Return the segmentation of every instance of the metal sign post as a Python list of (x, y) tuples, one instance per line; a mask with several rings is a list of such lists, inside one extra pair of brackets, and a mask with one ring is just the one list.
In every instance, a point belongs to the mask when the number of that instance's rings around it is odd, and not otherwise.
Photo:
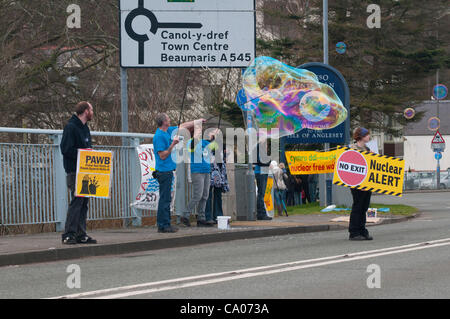
[[(128, 132), (129, 127), (128, 122), (128, 83), (127, 72), (126, 68), (120, 67), (121, 75), (121, 126), (122, 132)], [(123, 136), (122, 141), (123, 146), (128, 146), (128, 139), (124, 137)]]
[(440, 189), (440, 160), (442, 157), (442, 153), (445, 149), (445, 141), (439, 131), (437, 130), (431, 142), (431, 147), (432, 149), (435, 153), (435, 158), (437, 161), (436, 177), (437, 189)]

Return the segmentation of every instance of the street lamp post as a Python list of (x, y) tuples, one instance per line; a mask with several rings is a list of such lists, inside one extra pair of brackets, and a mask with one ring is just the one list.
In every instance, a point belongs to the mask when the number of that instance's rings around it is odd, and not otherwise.
[[(323, 0), (323, 63), (329, 65), (329, 60), (328, 55), (329, 57), (328, 21), (328, 0)], [(328, 196), (328, 183), (331, 183), (331, 181), (327, 181), (330, 179), (328, 172), (327, 174), (319, 174), (319, 185), (320, 201), (320, 205), (327, 206), (329, 201)], [(328, 151), (330, 147), (330, 143), (325, 143), (324, 146), (325, 151)]]

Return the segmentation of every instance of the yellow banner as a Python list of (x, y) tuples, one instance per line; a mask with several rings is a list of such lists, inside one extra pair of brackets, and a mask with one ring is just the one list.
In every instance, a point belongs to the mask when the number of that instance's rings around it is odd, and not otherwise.
[(313, 174), (333, 173), (335, 164), (336, 156), (336, 150), (332, 151), (325, 152), (307, 151), (291, 151), (285, 152), (286, 159), (291, 173), (292, 175)]
[(89, 149), (79, 149), (78, 152), (75, 196), (82, 197), (89, 197), (110, 198), (110, 188), (112, 171), (113, 155), (111, 151), (97, 151)]
[(404, 160), (398, 158), (381, 155), (375, 153), (356, 150), (346, 147), (342, 147), (337, 150), (337, 156), (334, 174), (333, 184), (390, 195), (400, 197), (402, 196), (404, 177)]
[(268, 211), (272, 211), (274, 207), (273, 206), (273, 201), (271, 192), (273, 185), (273, 178), (269, 177), (267, 180), (267, 186), (265, 192), (264, 201), (266, 206), (266, 210)]

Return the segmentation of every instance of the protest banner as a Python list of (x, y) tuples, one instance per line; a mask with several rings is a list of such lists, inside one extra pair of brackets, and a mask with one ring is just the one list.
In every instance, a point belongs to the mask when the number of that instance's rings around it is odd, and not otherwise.
[(366, 151), (361, 151), (345, 147), (339, 147), (337, 151), (337, 158), (334, 173), (333, 184), (364, 190), (400, 197), (402, 196), (404, 176), (404, 160), (398, 158), (381, 155)]
[(289, 151), (285, 152), (285, 154), (289, 169), (291, 174), (294, 175), (333, 173), (335, 164), (336, 156), (336, 150), (332, 151), (325, 152), (309, 151)]
[[(131, 204), (134, 208), (146, 210), (157, 210), (159, 199), (159, 182), (151, 175), (155, 170), (155, 157), (153, 144), (144, 144), (136, 147), (139, 160), (139, 164), (141, 169), (141, 182), (139, 188), (139, 193), (137, 194), (135, 202)], [(174, 177), (172, 183), (172, 194), (171, 211), (173, 211), (175, 195), (176, 176), (174, 171)]]
[(89, 149), (79, 149), (77, 159), (76, 186), (75, 196), (80, 197), (110, 198), (110, 191), (113, 162), (113, 155), (112, 151), (100, 151)]
[(264, 197), (264, 202), (266, 206), (266, 209), (268, 212), (273, 210), (274, 208), (272, 196), (273, 179), (272, 177), (268, 177), (267, 182), (267, 184)]

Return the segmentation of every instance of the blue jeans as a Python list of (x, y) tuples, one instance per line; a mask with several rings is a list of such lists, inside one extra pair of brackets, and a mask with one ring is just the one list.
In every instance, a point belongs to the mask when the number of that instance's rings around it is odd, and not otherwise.
[(257, 217), (262, 217), (267, 216), (265, 207), (264, 202), (265, 191), (267, 186), (267, 182), (268, 176), (267, 174), (255, 174), (256, 181), (258, 190), (257, 197)]
[(171, 189), (173, 177), (173, 171), (167, 172), (157, 172), (156, 178), (159, 184), (159, 198), (157, 214), (157, 225), (159, 229), (163, 229), (169, 227), (170, 227), (171, 216), (170, 215), (170, 206), (172, 197), (171, 196)]
[(205, 214), (207, 222), (212, 220), (215, 221), (217, 220), (217, 216), (223, 216), (222, 201), (222, 190), (221, 188), (217, 188), (212, 186), (210, 189), (208, 200), (206, 205)]
[(310, 182), (309, 185), (309, 192), (312, 204), (313, 203), (316, 201), (316, 194), (317, 186), (317, 182)]
[(274, 193), (275, 203), (278, 205), (282, 205), (283, 208), (283, 202), (285, 206), (286, 202), (286, 190), (280, 190), (274, 189)]
[(294, 202), (295, 206), (302, 205), (302, 193), (300, 192), (295, 192), (294, 195)]

